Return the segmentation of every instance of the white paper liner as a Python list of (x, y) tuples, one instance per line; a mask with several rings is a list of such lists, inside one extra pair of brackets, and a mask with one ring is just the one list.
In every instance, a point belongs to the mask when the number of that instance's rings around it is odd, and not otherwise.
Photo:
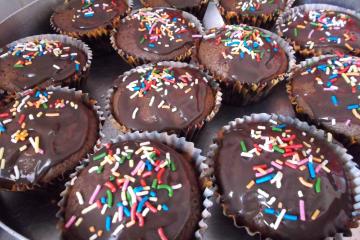
[[(210, 0), (201, 0), (201, 1), (198, 6), (189, 7), (185, 8), (176, 8), (193, 14), (197, 14), (196, 15), (205, 9)], [(149, 5), (152, 5), (150, 4), (146, 4), (146, 1), (142, 0), (140, 0), (142, 6), (147, 7), (154, 7)]]
[[(51, 86), (45, 89), (48, 91), (63, 91), (69, 93), (74, 93), (75, 97), (75, 98), (79, 99), (87, 106), (92, 106), (92, 108), (96, 114), (98, 121), (98, 136), (97, 141), (95, 145), (100, 143), (100, 139), (104, 136), (102, 132), (103, 124), (105, 120), (104, 113), (101, 109), (100, 106), (93, 102), (92, 101), (92, 100), (87, 93), (84, 93), (80, 90), (76, 90), (72, 88), (66, 87), (55, 86)], [(18, 186), (17, 187), (15, 182), (16, 189), (10, 191), (24, 191), (37, 189), (43, 187), (44, 185), (36, 182), (34, 183), (29, 183), (25, 185)], [(59, 177), (53, 179), (53, 181), (46, 184), (50, 186), (55, 184), (64, 176), (57, 176)], [(17, 97), (21, 97), (27, 93), (32, 90), (30, 89), (18, 94), (19, 96)], [(87, 157), (93, 150), (92, 148), (84, 157)], [(72, 169), (67, 169), (63, 174), (68, 171), (72, 171)], [(79, 159), (79, 165), (82, 160), (81, 159), (83, 158)], [(7, 191), (9, 189), (0, 189), (2, 190), (6, 190)]]
[[(50, 25), (53, 30), (58, 33), (71, 36), (74, 37), (85, 37), (85, 36), (89, 37), (93, 35), (93, 34), (90, 33), (98, 31), (101, 32), (103, 28), (104, 29), (108, 27), (114, 28), (113, 23), (112, 21), (111, 24), (105, 25), (100, 26), (94, 29), (91, 29), (85, 32), (80, 31), (82, 32), (80, 34), (77, 32), (68, 32), (64, 31), (59, 27), (56, 25), (53, 18), (54, 18), (54, 14), (52, 14), (50, 18)], [(128, 12), (130, 12), (133, 8), (134, 4), (133, 0), (125, 0), (128, 6), (128, 8), (124, 14), (117, 17), (121, 18), (120, 19), (126, 16)], [(115, 18), (112, 20), (115, 20), (116, 16)], [(64, 5), (66, 3), (65, 1)]]
[[(135, 132), (131, 133), (127, 133), (123, 135), (119, 135), (116, 139), (112, 139), (110, 142), (114, 143), (133, 140), (151, 140), (160, 142), (192, 157), (192, 163), (196, 166), (197, 174), (199, 177), (200, 186), (204, 178), (203, 174), (209, 167), (206, 161), (206, 157), (201, 155), (201, 150), (195, 147), (193, 143), (188, 141), (183, 137), (179, 138), (174, 134), (170, 135), (166, 133), (152, 132)], [(60, 193), (61, 200), (58, 203), (59, 209), (55, 216), (59, 219), (58, 227), (61, 229), (64, 223), (64, 215), (67, 196), (71, 188), (80, 172), (87, 166), (90, 161), (87, 157), (76, 169), (75, 172), (70, 175), (71, 179), (65, 183), (65, 190)], [(203, 210), (201, 214), (202, 218), (198, 224), (199, 228), (195, 233), (195, 239), (205, 239), (204, 234), (209, 225), (205, 222), (211, 215), (209, 209), (213, 205), (210, 199), (213, 195), (213, 191), (210, 189), (204, 187), (203, 192)], [(101, 143), (94, 147), (94, 152), (99, 151), (103, 147)]]
[[(351, 194), (353, 198), (353, 203), (352, 218), (353, 224), (357, 222), (360, 215), (360, 170), (355, 162), (352, 161), (353, 157), (347, 153), (347, 149), (336, 143), (336, 140), (332, 140), (332, 142), (328, 142), (327, 137), (329, 133), (316, 128), (314, 125), (310, 125), (306, 122), (300, 121), (299, 119), (277, 114), (258, 113), (260, 114), (252, 114), (249, 116), (245, 116), (242, 118), (237, 118), (226, 125), (222, 127), (220, 131), (227, 133), (241, 124), (247, 123), (266, 122), (270, 119), (291, 125), (302, 131), (309, 133), (316, 138), (322, 140), (331, 146), (334, 151), (340, 157), (338, 158), (343, 164), (344, 170), (348, 179), (351, 190)], [(210, 145), (207, 157), (207, 163), (210, 167), (203, 173), (204, 177), (209, 183), (210, 181), (209, 188), (213, 190), (217, 203), (221, 204), (224, 216), (229, 217), (226, 213), (224, 206), (221, 202), (221, 194), (219, 193), (214, 170), (215, 166), (214, 157), (216, 157), (219, 147), (216, 143), (216, 137), (213, 139), (214, 143)], [(260, 235), (260, 232), (256, 231), (252, 231), (249, 227), (237, 224), (235, 217), (232, 217), (234, 226), (238, 228), (244, 228), (250, 236)], [(325, 239), (337, 239), (342, 237), (342, 233), (336, 233), (335, 237), (328, 237)], [(353, 226), (348, 228), (354, 228)]]
[[(127, 76), (129, 76), (139, 71), (143, 71), (145, 69), (151, 69), (155, 66), (164, 66), (176, 68), (183, 68), (188, 67), (199, 71), (204, 74), (204, 75), (208, 81), (208, 85), (216, 92), (215, 96), (215, 100), (214, 107), (210, 113), (202, 122), (193, 124), (194, 126), (190, 125), (186, 127), (190, 129), (195, 128), (198, 124), (202, 125), (199, 129), (195, 129), (200, 131), (204, 126), (205, 122), (210, 122), (218, 112), (221, 105), (222, 99), (222, 93), (217, 82), (209, 75), (201, 71), (198, 66), (191, 64), (181, 62), (166, 61), (153, 64), (148, 64), (136, 67), (120, 75), (117, 79), (122, 79)], [(115, 90), (117, 88), (115, 85), (107, 91), (107, 96), (105, 101), (105, 105), (106, 115), (108, 118), (117, 129), (123, 132), (132, 131), (130, 132), (139, 131), (138, 129), (131, 129), (127, 128), (124, 124), (120, 124), (115, 118), (112, 113), (111, 100)], [(189, 140), (196, 136), (197, 132), (190, 131), (185, 137)]]
[[(275, 28), (277, 33), (280, 37), (284, 37), (281, 28), (282, 25), (287, 23), (287, 21), (291, 19), (291, 20), (300, 13), (308, 12), (314, 10), (322, 10), (333, 11), (343, 13), (351, 16), (358, 19), (360, 22), (360, 14), (353, 10), (344, 8), (338, 6), (327, 4), (305, 4), (303, 5), (298, 6), (288, 9), (289, 10), (283, 12), (278, 18), (275, 24)], [(294, 40), (289, 38), (285, 38), (288, 43), (293, 45), (298, 43)], [(303, 46), (300, 46), (300, 51), (307, 48)]]
[[(74, 84), (77, 89), (78, 89), (82, 86), (81, 85), (85, 83), (87, 79), (90, 67), (92, 62), (93, 54), (89, 46), (80, 40), (65, 35), (55, 34), (44, 34), (40, 35), (35, 35), (23, 38), (15, 41), (7, 45), (8, 48), (14, 46), (19, 43), (22, 43), (30, 41), (46, 39), (46, 40), (59, 41), (64, 44), (66, 44), (78, 49), (82, 51), (86, 56), (86, 62), (84, 66), (82, 66), (81, 72), (82, 73), (78, 74), (79, 78), (78, 80), (70, 80), (70, 85)], [(58, 83), (61, 84), (63, 83)]]
[[(117, 53), (127, 62), (134, 67), (145, 64), (152, 62), (147, 59), (144, 59), (140, 57), (136, 56), (131, 53), (129, 53), (124, 49), (119, 48), (116, 43), (117, 27), (112, 30), (112, 31), (110, 35), (110, 41), (112, 46)], [(150, 9), (148, 10), (154, 9), (152, 10), (162, 9), (176, 11), (181, 11), (182, 13), (183, 18), (189, 21), (190, 22), (195, 24), (195, 28), (196, 28), (200, 35), (204, 35), (204, 29), (199, 19), (193, 15), (187, 12), (180, 10), (172, 8), (164, 7), (159, 7), (155, 8), (143, 8), (135, 10), (130, 14), (126, 17), (122, 19), (118, 27), (120, 27), (120, 25), (132, 20), (132, 15), (135, 14), (141, 10)], [(191, 55), (194, 55), (194, 53), (196, 47), (194, 43), (194, 46), (190, 49), (192, 53)], [(130, 62), (128, 58), (132, 58), (134, 61)], [(173, 60), (168, 60), (171, 61), (175, 61), (178, 59), (171, 59)], [(183, 56), (179, 56), (177, 57), (181, 57)], [(191, 56), (186, 56), (189, 57)], [(162, 61), (164, 60), (159, 60)]]

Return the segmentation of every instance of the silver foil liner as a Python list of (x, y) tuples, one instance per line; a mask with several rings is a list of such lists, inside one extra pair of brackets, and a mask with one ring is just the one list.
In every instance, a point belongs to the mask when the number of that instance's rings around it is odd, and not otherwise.
[[(208, 85), (212, 88), (214, 92), (216, 92), (215, 96), (215, 100), (214, 107), (210, 113), (202, 122), (196, 123), (192, 126), (187, 126), (186, 131), (182, 131), (179, 135), (184, 137), (189, 140), (195, 138), (202, 128), (205, 126), (206, 122), (210, 122), (218, 112), (221, 105), (222, 99), (222, 94), (218, 83), (211, 77), (208, 74), (204, 73), (205, 76), (208, 81)], [(181, 68), (188, 67), (197, 70), (201, 71), (198, 66), (191, 64), (180, 62), (176, 62), (168, 61), (166, 62), (161, 62), (154, 64), (148, 64), (136, 67), (120, 75), (117, 79), (122, 79), (135, 73), (141, 71), (145, 69), (151, 69), (155, 66), (164, 66), (177, 68)], [(108, 90), (106, 100), (106, 115), (112, 123), (114, 127), (122, 132), (129, 132), (140, 131), (137, 129), (131, 129), (120, 123), (116, 120), (112, 113), (111, 99), (117, 87), (115, 84), (113, 87)], [(201, 125), (198, 127), (195, 125)]]
[[(360, 14), (353, 10), (333, 5), (327, 4), (306, 4), (298, 6), (288, 9), (289, 10), (283, 12), (278, 18), (275, 24), (276, 33), (283, 38), (284, 36), (280, 27), (287, 23), (288, 20), (291, 20), (295, 18), (299, 14), (310, 11), (315, 10), (321, 10), (334, 11), (346, 14), (354, 17), (360, 20)], [(293, 47), (297, 46), (296, 47), (300, 48), (300, 54), (304, 55), (306, 57), (308, 54), (308, 52), (314, 52), (297, 44), (294, 40), (287, 38), (285, 38), (287, 42), (293, 46)]]
[[(117, 28), (114, 28), (111, 33), (110, 40), (112, 46), (117, 53), (129, 64), (135, 67), (145, 64), (152, 63), (147, 59), (146, 59), (133, 55), (129, 53), (124, 49), (119, 48), (116, 43)], [(163, 9), (168, 10), (181, 11), (183, 18), (194, 24), (200, 35), (204, 35), (204, 29), (199, 19), (193, 15), (187, 12), (179, 10), (173, 8), (161, 7), (163, 8), (144, 8), (135, 10), (130, 14), (126, 17), (122, 19), (118, 27), (122, 24), (132, 20), (132, 15), (135, 14), (141, 10), (150, 9), (148, 10), (155, 9)], [(182, 61), (189, 62), (191, 57), (191, 56), (195, 54), (196, 46), (193, 46), (188, 52), (183, 55), (177, 57), (177, 59), (170, 59), (167, 61)], [(165, 61), (164, 59), (159, 61)]]
[[(221, 131), (225, 133), (229, 132), (237, 126), (246, 123), (267, 122), (271, 119), (295, 126), (299, 130), (309, 133), (316, 138), (322, 140), (331, 146), (338, 155), (338, 159), (342, 162), (344, 170), (348, 179), (353, 200), (352, 207), (353, 205), (352, 215), (355, 226), (351, 226), (348, 228), (353, 228), (357, 227), (357, 223), (360, 212), (360, 170), (355, 162), (352, 161), (353, 157), (347, 153), (347, 149), (336, 143), (336, 140), (333, 140), (330, 133), (318, 129), (314, 126), (295, 118), (282, 115), (262, 113), (257, 114), (252, 114), (249, 116), (245, 116), (242, 118), (237, 118), (221, 128)], [(218, 189), (214, 169), (215, 164), (214, 161), (219, 148), (215, 141), (216, 137), (213, 139), (214, 143), (210, 145), (207, 157), (207, 163), (210, 167), (203, 172), (204, 178), (207, 180), (209, 188), (213, 190), (217, 203), (222, 205), (224, 216), (228, 216), (225, 211), (224, 205), (221, 202), (221, 195)], [(242, 225), (238, 225), (234, 217), (232, 217), (234, 226), (238, 228), (244, 228), (250, 236), (260, 235), (260, 232), (252, 231), (249, 227)], [(328, 237), (325, 239), (341, 239), (343, 233), (336, 233), (335, 237)]]
[[(82, 51), (86, 56), (86, 61), (85, 65), (81, 67), (81, 72), (79, 75), (79, 79), (77, 80), (70, 79), (70, 87), (75, 87), (73, 88), (79, 89), (86, 83), (91, 65), (93, 56), (93, 54), (91, 50), (88, 46), (87, 44), (86, 44), (80, 40), (65, 35), (53, 34), (43, 34), (41, 35), (35, 35), (23, 38), (15, 41), (7, 45), (8, 48), (14, 46), (19, 43), (23, 43), (25, 42), (45, 39), (47, 40), (58, 41), (64, 44), (66, 44), (78, 49)], [(65, 86), (67, 85), (62, 85)]]
[[(188, 142), (185, 138), (179, 138), (174, 134), (170, 135), (166, 133), (152, 132), (133, 132), (120, 135), (115, 139), (110, 140), (113, 143), (134, 140), (151, 140), (160, 142), (192, 157), (192, 162), (196, 167), (198, 173), (200, 185), (203, 182), (204, 178), (203, 174), (209, 167), (206, 161), (206, 157), (201, 155), (201, 150), (196, 148), (192, 142)], [(61, 200), (58, 203), (59, 209), (55, 216), (59, 219), (58, 228), (62, 229), (64, 225), (64, 220), (65, 207), (69, 191), (74, 184), (79, 174), (89, 163), (90, 159), (85, 159), (76, 169), (74, 173), (70, 175), (71, 179), (65, 184), (65, 190), (60, 193)], [(205, 239), (204, 234), (208, 226), (206, 221), (211, 215), (209, 210), (213, 205), (210, 199), (213, 195), (213, 190), (203, 187), (203, 206), (202, 217), (198, 224), (198, 228), (195, 233), (195, 239)], [(94, 147), (94, 153), (103, 147), (101, 143)]]

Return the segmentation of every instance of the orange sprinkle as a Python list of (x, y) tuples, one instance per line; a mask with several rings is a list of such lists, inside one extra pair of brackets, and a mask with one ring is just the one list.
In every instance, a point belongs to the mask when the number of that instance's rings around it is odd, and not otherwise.
[(320, 210), (316, 209), (313, 213), (311, 217), (312, 220), (316, 220), (320, 213)]

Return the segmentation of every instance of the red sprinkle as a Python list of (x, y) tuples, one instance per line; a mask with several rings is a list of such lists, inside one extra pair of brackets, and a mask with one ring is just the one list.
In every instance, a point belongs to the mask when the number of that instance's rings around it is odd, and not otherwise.
[(142, 227), (144, 226), (144, 219), (141, 213), (137, 212), (136, 215), (138, 219), (139, 223), (139, 226)]
[(163, 183), (162, 178), (161, 180), (163, 173), (164, 175), (165, 169), (166, 168), (164, 168), (160, 169), (160, 170), (157, 174), (157, 179), (159, 184), (162, 184)]
[(110, 182), (108, 181), (103, 185), (110, 189), (111, 192), (114, 193), (116, 192), (116, 187)]
[(25, 115), (23, 114), (21, 114), (19, 118), (18, 123), (21, 125), (25, 120)]
[(163, 228), (158, 228), (158, 235), (159, 235), (161, 240), (168, 240), (168, 239), (165, 235)]
[(145, 202), (145, 205), (148, 209), (149, 207), (149, 209), (152, 213), (156, 213), (157, 211), (157, 209), (148, 202)]

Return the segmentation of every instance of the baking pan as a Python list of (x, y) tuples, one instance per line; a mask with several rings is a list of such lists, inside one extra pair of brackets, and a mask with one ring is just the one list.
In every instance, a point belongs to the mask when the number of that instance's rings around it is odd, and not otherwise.
[[(56, 227), (57, 220), (55, 215), (60, 192), (64, 189), (60, 188), (47, 191), (42, 190), (22, 193), (0, 192), (0, 240), (26, 239), (45, 240), (58, 240), (60, 234)], [(258, 103), (245, 107), (222, 106), (215, 119), (206, 126), (195, 141), (195, 145), (203, 150), (203, 154), (207, 153), (208, 148), (217, 130), (230, 121), (246, 114), (266, 112), (295, 116), (294, 112), (286, 94), (284, 83), (278, 85), (266, 99)], [(50, 32), (49, 17), (57, 4), (61, 4), (64, 0), (37, 0), (19, 10), (0, 23), (0, 47), (14, 40), (30, 35)], [(114, 53), (103, 55), (99, 53), (95, 53), (88, 83), (84, 90), (99, 102), (100, 107), (104, 107), (106, 92), (117, 76), (131, 68)], [(212, 216), (207, 222), (209, 226), (205, 236), (210, 240), (220, 239), (224, 240), (243, 239), (258, 239), (258, 237), (250, 237), (244, 230), (235, 228), (230, 220), (222, 215), (221, 208), (215, 203), (211, 210)], [(316, 2), (317, 3), (330, 3), (360, 11), (360, 0), (303, 0), (296, 3), (297, 4)], [(217, 26), (221, 25), (221, 18), (215, 6), (211, 3), (205, 16), (204, 21), (205, 27)], [(119, 133), (111, 127), (110, 123), (106, 120), (104, 130), (107, 139), (114, 138)], [(360, 232), (356, 228), (351, 239), (360, 239)], [(140, 7), (139, 3), (135, 0), (135, 7)]]

